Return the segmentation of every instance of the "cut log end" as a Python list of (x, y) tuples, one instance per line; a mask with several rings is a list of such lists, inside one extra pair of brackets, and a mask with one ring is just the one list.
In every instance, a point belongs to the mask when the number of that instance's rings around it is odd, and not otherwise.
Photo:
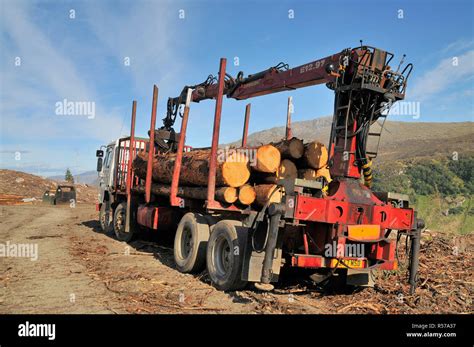
[(295, 137), (288, 140), (283, 140), (279, 142), (272, 144), (280, 151), (282, 159), (283, 158), (290, 159), (297, 159), (301, 158), (304, 152), (304, 146), (303, 141)]
[(221, 187), (216, 189), (215, 197), (216, 195), (216, 200), (227, 203), (232, 203), (236, 202), (238, 198), (237, 189), (233, 187)]
[(331, 178), (329, 169), (326, 167), (324, 167), (317, 170), (317, 177), (323, 177), (325, 178), (327, 183), (329, 183), (333, 180)]
[(225, 184), (231, 187), (238, 187), (243, 185), (249, 180), (250, 176), (250, 171), (247, 158), (245, 155), (237, 153), (232, 153), (226, 160), (222, 165), (222, 176)]
[(307, 169), (302, 169), (298, 170), (298, 177), (302, 179), (309, 180), (315, 180), (317, 176), (317, 171), (313, 169), (309, 168), (305, 168)]
[(253, 168), (258, 171), (268, 173), (275, 173), (278, 169), (280, 165), (281, 160), (281, 156), (280, 152), (277, 148), (272, 145), (265, 145), (257, 148), (256, 159), (256, 164)]
[(249, 185), (245, 185), (239, 188), (238, 199), (241, 204), (245, 205), (249, 205), (253, 203), (255, 201), (256, 197), (256, 193), (254, 187), (253, 187)]
[(326, 147), (320, 142), (315, 141), (309, 143), (305, 145), (305, 149), (304, 154), (302, 159), (307, 166), (316, 170), (321, 168), (327, 165), (328, 157), (328, 153)]
[(277, 173), (277, 178), (280, 179), (285, 179), (290, 178), (288, 179), (293, 179), (297, 177), (297, 167), (291, 160), (285, 159), (283, 160), (282, 160), (278, 170)]
[(328, 183), (332, 181), (330, 174), (329, 169), (325, 167), (322, 168), (317, 170), (309, 168), (303, 169), (298, 170), (298, 177), (303, 179), (310, 180), (315, 180), (320, 177), (324, 177)]
[(289, 157), (294, 158), (292, 159), (297, 159), (301, 158), (304, 152), (304, 147), (303, 142), (299, 139), (295, 138), (289, 139), (288, 150)]

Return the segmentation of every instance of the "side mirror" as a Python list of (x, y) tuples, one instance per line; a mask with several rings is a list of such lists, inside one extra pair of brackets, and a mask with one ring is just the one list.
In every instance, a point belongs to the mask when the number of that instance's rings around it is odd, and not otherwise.
[(96, 153), (96, 157), (101, 158), (105, 155), (104, 154), (103, 150), (97, 150)]
[(98, 157), (97, 164), (97, 172), (101, 172), (103, 163), (103, 161), (102, 157)]

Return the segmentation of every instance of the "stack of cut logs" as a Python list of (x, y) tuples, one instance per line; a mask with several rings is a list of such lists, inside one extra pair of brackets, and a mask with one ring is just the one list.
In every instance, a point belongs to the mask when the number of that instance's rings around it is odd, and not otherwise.
[[(262, 206), (269, 202), (280, 202), (283, 194), (282, 188), (276, 185), (278, 179), (293, 179), (298, 177), (309, 180), (313, 180), (323, 177), (328, 182), (332, 181), (327, 167), (328, 153), (324, 145), (316, 141), (305, 144), (300, 139), (292, 138), (254, 148), (238, 148), (227, 150), (218, 153), (216, 172), (216, 185), (215, 200), (229, 204), (236, 203), (247, 206), (251, 205)], [(209, 167), (210, 149), (197, 149), (183, 153), (178, 192), (178, 196), (185, 198), (205, 200), (207, 196), (207, 188)], [(176, 153), (167, 153), (154, 156), (152, 175), (153, 179), (152, 193), (159, 195), (169, 195)], [(137, 176), (145, 179), (148, 156), (148, 152), (140, 151), (133, 162), (133, 167)]]

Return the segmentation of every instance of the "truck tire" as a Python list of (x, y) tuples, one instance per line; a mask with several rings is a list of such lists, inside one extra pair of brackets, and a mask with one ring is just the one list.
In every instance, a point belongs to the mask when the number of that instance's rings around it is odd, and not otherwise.
[(105, 232), (106, 233), (110, 233), (113, 229), (112, 219), (110, 213), (110, 204), (107, 202), (101, 203), (101, 207), (99, 213), (99, 221), (101, 230)]
[(231, 291), (241, 289), (246, 286), (246, 281), (241, 280), (242, 267), (245, 249), (246, 238), (245, 229), (238, 226), (239, 222), (228, 220), (222, 220), (215, 225), (210, 236), (207, 247), (207, 269), (212, 282), (217, 289), (225, 291)]
[(178, 270), (183, 273), (194, 273), (202, 271), (205, 268), (207, 243), (209, 238), (210, 230), (208, 223), (201, 214), (189, 212), (184, 215), (181, 219), (176, 232), (174, 243), (174, 259)]
[(128, 242), (132, 240), (134, 236), (135, 224), (133, 218), (130, 219), (130, 232), (125, 232), (125, 225), (126, 217), (127, 203), (122, 201), (116, 208), (114, 213), (113, 224), (113, 229), (118, 240), (121, 241)]

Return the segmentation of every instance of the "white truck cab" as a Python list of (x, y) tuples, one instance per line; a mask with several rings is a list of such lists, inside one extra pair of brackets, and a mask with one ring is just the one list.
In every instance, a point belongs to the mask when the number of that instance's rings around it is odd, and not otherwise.
[(105, 150), (98, 150), (97, 153), (98, 160), (97, 165), (97, 169), (99, 177), (99, 184), (98, 203), (103, 204), (105, 200), (109, 200), (112, 196), (111, 192), (114, 188), (115, 177), (114, 176), (116, 172), (115, 167), (116, 169), (117, 155), (116, 150), (118, 146), (120, 139), (115, 140), (117, 141), (112, 142), (105, 146)]
[[(130, 137), (121, 137), (96, 151), (97, 161), (97, 169), (99, 177), (99, 186), (97, 210), (100, 211), (99, 218), (103, 230), (111, 230), (111, 225), (115, 211), (118, 205), (126, 200), (126, 194), (127, 174), (130, 150)], [(146, 149), (146, 143), (147, 139), (136, 138), (133, 150), (135, 156), (137, 151)]]

